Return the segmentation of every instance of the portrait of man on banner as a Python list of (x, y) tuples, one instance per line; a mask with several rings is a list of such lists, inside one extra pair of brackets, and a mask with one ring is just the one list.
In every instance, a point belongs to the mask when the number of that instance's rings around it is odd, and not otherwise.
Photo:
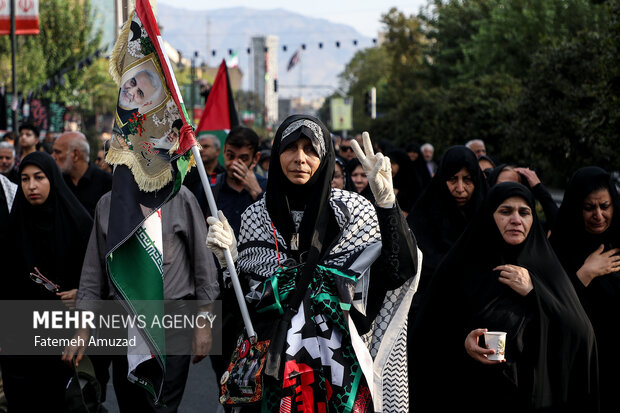
[(154, 59), (154, 55), (150, 54), (132, 64), (126, 68), (122, 75), (118, 98), (117, 111), (117, 123), (123, 132), (128, 133), (127, 126), (127, 122), (138, 114), (146, 116), (162, 108), (170, 98), (169, 92), (165, 86), (165, 80), (162, 75), (159, 66)]

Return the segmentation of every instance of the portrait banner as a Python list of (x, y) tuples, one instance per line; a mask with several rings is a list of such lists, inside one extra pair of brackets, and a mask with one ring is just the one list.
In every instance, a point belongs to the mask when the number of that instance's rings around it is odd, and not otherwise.
[[(136, 8), (123, 27), (110, 60), (110, 73), (119, 86), (113, 138), (106, 159), (109, 164), (115, 165), (113, 178), (106, 246), (106, 271), (117, 297), (129, 314), (147, 314), (160, 317), (165, 309), (161, 305), (139, 306), (141, 302), (159, 303), (163, 298), (164, 285), (161, 207), (177, 193), (190, 166), (195, 163), (190, 150), (196, 143), (173, 72), (167, 57), (162, 51), (163, 42), (148, 0), (136, 0)], [(128, 379), (150, 392), (156, 403), (159, 403), (166, 369), (166, 348), (165, 337), (160, 330), (137, 326), (135, 351), (128, 351)]]
[[(162, 40), (148, 1), (140, 0), (136, 4), (136, 9), (124, 25), (110, 60), (110, 72), (119, 86), (117, 109), (115, 114), (114, 135), (106, 160), (109, 164), (116, 165), (122, 164), (129, 167), (140, 189), (146, 192), (156, 191), (162, 188), (173, 179), (171, 164), (178, 156), (184, 155), (195, 143), (193, 131), (187, 120), (188, 118), (176, 80), (167, 56), (162, 51)], [(187, 154), (190, 166), (194, 165), (191, 154)], [(182, 176), (188, 171), (183, 169)]]

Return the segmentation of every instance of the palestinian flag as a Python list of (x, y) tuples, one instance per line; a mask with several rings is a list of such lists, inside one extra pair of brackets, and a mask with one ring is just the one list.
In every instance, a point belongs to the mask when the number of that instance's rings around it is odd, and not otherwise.
[[(143, 315), (149, 320), (163, 315), (163, 245), (160, 207), (177, 193), (193, 158), (189, 151), (196, 143), (171, 66), (163, 50), (161, 37), (148, 0), (137, 0), (135, 10), (124, 25), (110, 60), (110, 72), (119, 85), (119, 94), (114, 127), (114, 135), (106, 161), (115, 165), (106, 249), (106, 262), (108, 274), (118, 296), (129, 313), (133, 315)], [(147, 389), (159, 403), (166, 365), (165, 338), (163, 329), (150, 328), (151, 322), (147, 321), (147, 328), (129, 332), (130, 339), (137, 333), (139, 345), (128, 353), (129, 370), (128, 379)]]
[[(208, 95), (205, 107), (196, 130), (196, 134), (199, 140), (202, 135), (212, 135), (218, 138), (223, 149), (225, 140), (231, 128), (239, 125), (238, 117), (233, 98), (226, 62), (223, 59)], [(222, 157), (220, 161), (223, 165), (224, 161)]]

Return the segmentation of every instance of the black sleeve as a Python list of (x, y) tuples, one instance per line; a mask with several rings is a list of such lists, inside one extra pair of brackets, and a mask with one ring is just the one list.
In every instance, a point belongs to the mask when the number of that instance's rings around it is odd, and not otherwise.
[(416, 242), (398, 205), (396, 205), (392, 208), (388, 209), (376, 207), (377, 215), (381, 234), (382, 244), (381, 254), (371, 267), (371, 288), (374, 281), (380, 284), (384, 289), (390, 290), (398, 288), (409, 279), (415, 275), (417, 268), (417, 251)]
[(366, 317), (355, 309), (351, 307), (350, 314), (360, 334), (364, 334), (369, 330), (381, 307), (387, 291), (395, 289), (401, 286), (417, 273), (417, 248), (415, 239), (408, 226), (405, 218), (397, 204), (393, 208), (387, 209), (376, 207), (382, 242), (381, 256), (372, 264), (370, 271), (370, 282), (368, 288), (369, 293), (366, 305)]
[(536, 199), (540, 202), (544, 212), (546, 220), (547, 228), (553, 228), (557, 217), (558, 212), (558, 208), (556, 204), (548, 190), (540, 183), (531, 188), (531, 190)]

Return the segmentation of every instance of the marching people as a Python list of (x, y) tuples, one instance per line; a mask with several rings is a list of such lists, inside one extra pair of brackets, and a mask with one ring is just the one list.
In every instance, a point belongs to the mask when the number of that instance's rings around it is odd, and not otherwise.
[[(500, 406), (503, 412), (598, 412), (598, 390), (597, 361), (594, 334), (592, 327), (562, 266), (556, 257), (534, 212), (534, 199), (530, 191), (521, 184), (508, 182), (496, 185), (490, 191), (481, 211), (440, 265), (430, 281), (415, 319), (410, 347), (411, 364), (412, 412), (459, 411), (468, 410), (479, 401), (489, 406)], [(506, 332), (504, 343), (496, 349), (484, 347), (485, 332)], [(506, 356), (503, 360), (490, 357), (498, 354)]]
[[(405, 360), (403, 343), (406, 336), (406, 316), (414, 288), (419, 259), (415, 242), (397, 205), (393, 189), (389, 160), (381, 154), (374, 155), (369, 136), (364, 137), (365, 154), (354, 141), (352, 145), (366, 174), (376, 201), (374, 205), (357, 194), (332, 188), (331, 181), (334, 170), (334, 152), (328, 129), (318, 120), (310, 116), (296, 115), (286, 119), (278, 129), (273, 145), (266, 196), (243, 213), (238, 245), (222, 214), (219, 221), (211, 217), (207, 244), (225, 267), (223, 248), (230, 248), (241, 277), (249, 283), (250, 290), (247, 296), (251, 307), (251, 316), (258, 326), (265, 322), (269, 327), (260, 339), (271, 339), (267, 367), (262, 406), (264, 411), (296, 411), (302, 406), (320, 411), (349, 411), (354, 405), (359, 412), (381, 411), (383, 404), (403, 406), (398, 411), (407, 411), (407, 399), (392, 399), (401, 391), (407, 392), (406, 365), (396, 360)], [(300, 302), (293, 309), (286, 304), (291, 301)], [(388, 303), (391, 311), (383, 311)]]
[(426, 189), (415, 204), (408, 217), (408, 223), (415, 235), (424, 257), (421, 276), (417, 294), (422, 294), (436, 268), (478, 211), (486, 194), (487, 185), (474, 153), (464, 146), (455, 146), (448, 149), (445, 153), (435, 175)]
[(89, 213), (93, 217), (97, 201), (107, 192), (111, 190), (112, 182), (112, 175), (104, 171), (89, 161), (90, 153), (90, 147), (85, 135), (80, 132), (67, 132), (60, 135), (55, 141), (53, 145), (52, 154), (62, 172), (66, 183), (76, 197)]
[[(23, 158), (19, 167), (20, 181), (8, 224), (8, 231), (11, 235), (0, 240), (3, 268), (0, 284), (1, 299), (22, 300), (47, 300), (60, 299), (70, 308), (74, 308), (83, 260), (93, 220), (66, 185), (60, 171), (53, 158), (46, 153), (35, 151)], [(33, 412), (37, 411), (64, 412), (64, 393), (71, 371), (61, 360), (61, 356), (18, 356), (6, 355), (1, 357), (4, 386), (10, 412)], [(2, 340), (11, 339), (8, 335), (2, 334)], [(33, 387), (38, 393), (33, 397)]]
[(578, 169), (571, 179), (565, 193), (550, 240), (556, 253), (575, 289), (595, 331), (599, 358), (600, 396), (601, 412), (617, 412), (620, 408), (620, 399), (617, 394), (620, 378), (617, 373), (620, 363), (615, 357), (616, 344), (620, 338), (620, 331), (617, 326), (620, 313), (620, 220), (617, 215), (620, 207), (617, 190), (609, 174), (601, 168), (592, 166)]

